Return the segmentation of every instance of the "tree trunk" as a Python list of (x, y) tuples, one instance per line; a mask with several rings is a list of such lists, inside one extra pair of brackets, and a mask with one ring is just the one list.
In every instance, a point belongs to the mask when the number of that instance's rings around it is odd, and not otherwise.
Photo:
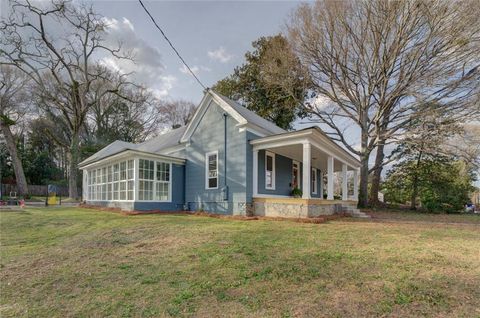
[(418, 156), (415, 170), (413, 172), (414, 174), (412, 182), (411, 204), (410, 209), (412, 210), (416, 210), (416, 199), (418, 195), (418, 173), (421, 160), (423, 153), (424, 152), (420, 151)]
[(77, 177), (79, 157), (79, 138), (78, 133), (73, 133), (69, 151), (69, 163), (68, 167), (69, 167), (68, 171), (69, 177), (69, 198), (73, 199), (77, 199), (78, 197)]
[(369, 156), (367, 153), (363, 153), (360, 159), (361, 164), (360, 173), (360, 185), (359, 189), (358, 206), (360, 208), (364, 208), (368, 206), (368, 166)]
[(368, 206), (368, 174), (369, 166), (368, 168), (370, 152), (368, 148), (368, 140), (369, 138), (368, 133), (367, 122), (367, 118), (364, 113), (360, 113), (360, 121), (362, 125), (361, 136), (361, 150), (360, 161), (361, 165), (360, 170), (360, 181), (358, 202), (357, 204), (358, 208), (364, 208)]
[(22, 163), (19, 157), (14, 139), (10, 129), (10, 126), (5, 124), (2, 119), (0, 121), (0, 128), (5, 138), (7, 148), (11, 157), (16, 179), (18, 195), (24, 196), (28, 194), (28, 188), (23, 168)]
[(372, 206), (378, 206), (379, 204), (378, 193), (380, 189), (381, 174), (383, 169), (383, 161), (385, 156), (384, 153), (384, 142), (380, 142), (377, 148), (377, 151), (375, 159), (375, 163), (372, 175), (370, 192), (369, 199), (369, 204)]

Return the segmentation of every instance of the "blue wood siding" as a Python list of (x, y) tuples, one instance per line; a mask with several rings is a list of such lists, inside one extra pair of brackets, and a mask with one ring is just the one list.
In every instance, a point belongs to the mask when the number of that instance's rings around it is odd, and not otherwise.
[[(228, 200), (224, 200), (222, 190), (225, 184), (224, 161), (224, 110), (212, 101), (191, 137), (190, 143), (186, 148), (186, 173), (185, 198), (190, 210), (203, 210), (222, 214), (243, 213), (245, 209), (247, 188), (247, 173), (246, 164), (247, 142), (246, 131), (240, 132), (237, 126), (238, 122), (231, 117), (227, 115), (227, 184), (229, 188)], [(205, 189), (205, 154), (213, 151), (218, 151), (218, 189)]]
[[(292, 188), (292, 179), (293, 159), (277, 154), (275, 154), (275, 190), (265, 189), (265, 150), (260, 150), (258, 156), (258, 193), (260, 194), (275, 195), (290, 196)], [(320, 170), (317, 168), (317, 194), (311, 193), (311, 197), (321, 197), (320, 193)], [(299, 174), (299, 188), (302, 189), (303, 185), (303, 163), (299, 162), (300, 169)]]

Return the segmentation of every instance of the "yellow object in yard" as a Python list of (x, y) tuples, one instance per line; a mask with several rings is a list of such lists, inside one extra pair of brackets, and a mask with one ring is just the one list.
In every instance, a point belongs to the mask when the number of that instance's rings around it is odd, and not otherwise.
[(57, 203), (57, 198), (54, 194), (54, 196), (49, 196), (48, 199), (48, 204), (51, 205), (56, 205)]

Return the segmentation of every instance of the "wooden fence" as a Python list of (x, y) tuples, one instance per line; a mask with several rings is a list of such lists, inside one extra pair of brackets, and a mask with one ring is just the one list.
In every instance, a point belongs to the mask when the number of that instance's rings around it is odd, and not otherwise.
[[(28, 185), (28, 191), (29, 195), (38, 196), (46, 196), (48, 187), (47, 185)], [(1, 189), (2, 197), (5, 196), (9, 196), (11, 191), (12, 192), (16, 192), (18, 195), (17, 186), (18, 185), (12, 184), (1, 184)], [(66, 186), (57, 186), (57, 196), (61, 195), (63, 197), (68, 197), (69, 193), (68, 192), (68, 187)], [(78, 194), (80, 198), (82, 193), (82, 188), (78, 188)]]

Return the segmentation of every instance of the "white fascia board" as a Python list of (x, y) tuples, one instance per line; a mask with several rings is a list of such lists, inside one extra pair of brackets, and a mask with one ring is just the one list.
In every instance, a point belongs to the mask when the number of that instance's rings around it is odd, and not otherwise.
[(241, 125), (247, 124), (247, 120), (236, 111), (227, 103), (222, 99), (216, 95), (213, 91), (209, 90), (205, 94), (199, 106), (187, 128), (179, 141), (182, 143), (188, 142), (192, 134), (193, 134), (204, 115), (213, 101), (233, 118)]
[(287, 146), (297, 144), (301, 144), (308, 142), (327, 154), (346, 164), (352, 168), (356, 168), (360, 167), (360, 162), (344, 149), (314, 129), (306, 129), (308, 130), (297, 131), (281, 134), (279, 134), (250, 141), (250, 143), (253, 147), (254, 150), (259, 150), (277, 147)]
[(213, 98), (214, 101), (224, 110), (230, 115), (241, 125), (246, 124), (248, 123), (246, 119), (221, 98), (216, 95), (214, 91), (209, 90), (208, 93), (210, 93)]
[(178, 158), (164, 155), (150, 153), (141, 151), (133, 150), (125, 150), (121, 152), (104, 158), (98, 161), (93, 162), (89, 164), (79, 167), (81, 170), (86, 169), (98, 166), (104, 165), (106, 162), (129, 158), (138, 157), (150, 159), (158, 159), (162, 160), (166, 162), (180, 164), (185, 164), (185, 159)]
[(254, 125), (250, 123), (246, 123), (248, 124), (241, 124), (243, 125), (238, 124), (235, 126), (239, 128), (239, 132), (248, 131), (258, 136), (263, 138), (264, 137), (271, 135), (272, 133), (261, 127)]
[(299, 138), (303, 140), (304, 139), (312, 134), (313, 133), (309, 130), (304, 130), (306, 131), (297, 131), (280, 134), (273, 135), (266, 137), (250, 141), (250, 144), (254, 146), (268, 145), (272, 143), (278, 143), (285, 142), (287, 146), (288, 145), (293, 144), (289, 141), (294, 140), (298, 142)]
[(194, 129), (198, 124), (203, 116), (203, 115), (208, 108), (209, 104), (206, 99), (209, 99), (209, 95), (205, 93), (195, 112), (184, 133), (180, 139), (181, 144), (182, 143), (187, 142), (193, 132)]
[(333, 150), (339, 154), (338, 156), (345, 158), (351, 163), (347, 164), (349, 165), (353, 168), (357, 168), (361, 167), (361, 162), (350, 153), (342, 147), (337, 144), (333, 141), (327, 136), (323, 134), (316, 130), (314, 130), (315, 132), (314, 134), (316, 138), (318, 138), (324, 142), (322, 143), (325, 143), (331, 146)]

